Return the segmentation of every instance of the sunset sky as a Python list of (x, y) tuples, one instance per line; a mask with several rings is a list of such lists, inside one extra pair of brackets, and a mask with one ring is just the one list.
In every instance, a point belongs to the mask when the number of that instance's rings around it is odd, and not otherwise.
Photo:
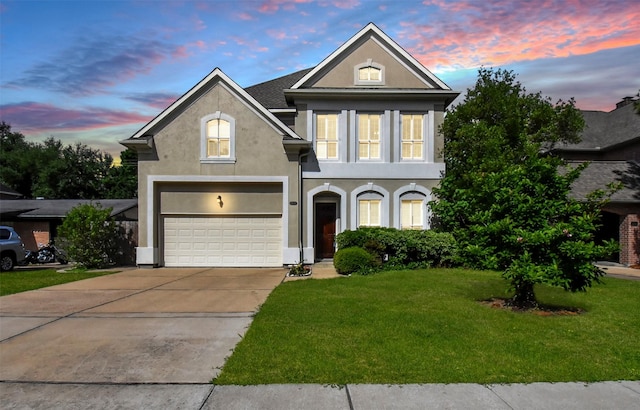
[(512, 69), (527, 90), (549, 96), (553, 100), (574, 98), (580, 109), (610, 111), (623, 96), (635, 96), (640, 88), (640, 1), (622, 0), (525, 1), (363, 0), (322, 0), (188, 1), (172, 0), (52, 1), (0, 0), (0, 118), (34, 142), (53, 136), (66, 144), (80, 142), (116, 156), (125, 148), (117, 142), (128, 138), (218, 66), (242, 88), (316, 65), (371, 21), (452, 88), (463, 93), (474, 84), (479, 66)]

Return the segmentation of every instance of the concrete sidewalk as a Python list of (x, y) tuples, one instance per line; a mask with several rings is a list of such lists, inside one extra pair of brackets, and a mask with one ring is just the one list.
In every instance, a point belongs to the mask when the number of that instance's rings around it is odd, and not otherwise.
[(395, 409), (447, 409), (474, 410), (478, 409), (553, 410), (584, 410), (609, 409), (632, 410), (640, 409), (640, 381), (629, 382), (571, 383), (544, 383), (497, 385), (459, 384), (363, 385), (330, 386), (311, 384), (244, 386), (215, 386), (208, 384), (63, 384), (37, 383), (2, 383), (2, 409), (8, 409), (213, 409), (233, 410), (238, 409), (308, 410)]

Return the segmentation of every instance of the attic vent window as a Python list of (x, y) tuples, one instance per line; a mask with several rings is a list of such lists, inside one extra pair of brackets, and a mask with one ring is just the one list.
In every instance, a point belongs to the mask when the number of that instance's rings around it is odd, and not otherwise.
[(355, 83), (357, 85), (384, 85), (384, 66), (373, 62), (372, 59), (368, 59), (367, 62), (360, 64), (356, 66), (354, 71)]

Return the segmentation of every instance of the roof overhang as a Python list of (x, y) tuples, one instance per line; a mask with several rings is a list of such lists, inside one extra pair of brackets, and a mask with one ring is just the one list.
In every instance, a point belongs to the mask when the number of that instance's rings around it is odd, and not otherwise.
[(137, 139), (127, 139), (119, 142), (119, 143), (132, 150), (138, 153), (145, 153), (152, 152), (154, 145), (153, 136), (149, 135), (144, 136)]
[(426, 89), (409, 89), (357, 88), (340, 89), (330, 88), (308, 88), (306, 89), (290, 89), (284, 90), (285, 96), (288, 102), (295, 100), (328, 99), (360, 99), (365, 98), (369, 100), (386, 100), (390, 99), (442, 101), (446, 107), (454, 101), (458, 97), (459, 93), (451, 90)]
[(283, 144), (285, 151), (288, 155), (295, 154), (299, 154), (307, 152), (311, 150), (312, 146), (312, 142), (310, 141), (298, 139), (284, 139)]

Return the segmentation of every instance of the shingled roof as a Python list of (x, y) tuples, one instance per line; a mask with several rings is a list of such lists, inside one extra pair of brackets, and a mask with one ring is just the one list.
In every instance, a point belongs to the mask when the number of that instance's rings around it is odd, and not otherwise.
[(245, 91), (254, 98), (261, 104), (268, 109), (282, 109), (291, 108), (286, 102), (284, 94), (284, 90), (290, 88), (314, 68), (310, 68), (296, 72), (271, 80), (245, 88)]
[(64, 218), (69, 211), (78, 205), (87, 204), (99, 204), (104, 208), (112, 208), (111, 216), (116, 216), (125, 212), (137, 206), (137, 199), (98, 199), (94, 200), (76, 199), (35, 200), (31, 199), (27, 200), (3, 200), (1, 203), (1, 209), (0, 216), (11, 215), (16, 216), (21, 219), (36, 219), (59, 218)]
[(640, 203), (640, 165), (631, 161), (594, 161), (583, 171), (578, 179), (574, 183), (572, 187), (572, 196), (581, 200), (586, 199), (587, 195), (592, 192), (599, 189), (605, 189), (607, 185), (613, 182), (623, 182), (623, 188), (615, 193), (610, 200), (613, 203)]
[(634, 104), (628, 104), (609, 112), (595, 111), (582, 111), (585, 122), (585, 127), (582, 133), (582, 142), (575, 144), (558, 145), (557, 149), (566, 151), (585, 150), (592, 150), (597, 149), (604, 150), (618, 145), (627, 143), (640, 138), (640, 115), (637, 115), (634, 110)]

